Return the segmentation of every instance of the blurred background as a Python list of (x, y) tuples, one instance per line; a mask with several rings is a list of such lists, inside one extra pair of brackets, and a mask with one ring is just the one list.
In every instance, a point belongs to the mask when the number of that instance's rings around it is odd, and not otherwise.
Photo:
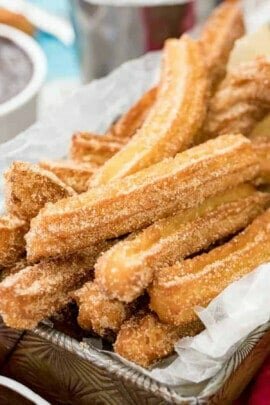
[[(39, 44), (46, 55), (47, 65), (46, 83), (40, 95), (39, 100), (38, 116), (41, 117), (59, 103), (81, 84), (105, 75), (125, 61), (140, 56), (146, 52), (162, 48), (165, 39), (169, 37), (176, 37), (185, 31), (191, 29), (201, 23), (219, 1), (215, 0), (187, 1), (183, 0), (169, 1), (163, 5), (144, 6), (153, 2), (144, 3), (140, 0), (133, 0), (125, 2), (118, 0), (56, 0), (0, 0), (0, 4), (5, 10), (0, 11), (0, 22), (8, 23), (31, 34)], [(22, 14), (32, 26), (32, 30), (16, 16), (7, 16), (6, 11), (14, 12), (18, 15)], [(123, 2), (128, 5), (122, 7)]]
[[(118, 6), (123, 2), (115, 0), (95, 0), (91, 2), (87, 0), (25, 0), (30, 4), (37, 6), (51, 14), (71, 22), (76, 34), (75, 42), (71, 43), (63, 43), (56, 37), (45, 32), (37, 31), (35, 37), (44, 50), (48, 60), (48, 76), (46, 80), (50, 81), (61, 78), (77, 78), (86, 81), (108, 74), (110, 70), (127, 60), (139, 56), (147, 51), (161, 49), (166, 38), (179, 36), (183, 32), (192, 28), (196, 22), (201, 21), (219, 1), (214, 0), (200, 1), (195, 2), (191, 1), (176, 0), (174, 5), (155, 6), (151, 7), (135, 6), (137, 0), (125, 2), (132, 5), (128, 7)], [(10, 5), (15, 0), (9, 0)]]

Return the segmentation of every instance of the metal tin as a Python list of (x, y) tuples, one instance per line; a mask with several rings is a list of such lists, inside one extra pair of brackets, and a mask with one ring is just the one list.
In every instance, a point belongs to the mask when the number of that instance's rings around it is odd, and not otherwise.
[[(185, 405), (228, 404), (237, 398), (256, 372), (270, 351), (270, 321), (250, 334), (220, 372), (205, 384), (199, 386), (174, 388), (158, 383), (106, 353), (97, 350), (45, 325), (41, 325), (32, 332), (25, 333), (17, 344), (7, 362), (0, 369), (1, 373), (17, 380), (28, 386), (37, 393), (53, 403), (68, 403), (78, 405), (95, 404), (128, 405), (147, 404), (151, 403), (162, 405), (168, 403)], [(5, 333), (5, 339), (9, 339), (9, 335)], [(15, 332), (11, 329), (10, 336)]]

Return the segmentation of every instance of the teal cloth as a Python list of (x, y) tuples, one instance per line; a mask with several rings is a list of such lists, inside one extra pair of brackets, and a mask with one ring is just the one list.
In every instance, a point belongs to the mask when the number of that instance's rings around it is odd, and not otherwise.
[[(37, 40), (43, 49), (46, 55), (48, 64), (48, 70), (47, 81), (56, 80), (62, 78), (78, 78), (80, 74), (79, 63), (76, 48), (76, 43), (72, 46), (66, 46), (54, 37), (42, 32), (38, 31), (36, 35)], [(30, 2), (50, 12), (63, 17), (69, 18), (70, 16), (69, 0), (27, 0)]]

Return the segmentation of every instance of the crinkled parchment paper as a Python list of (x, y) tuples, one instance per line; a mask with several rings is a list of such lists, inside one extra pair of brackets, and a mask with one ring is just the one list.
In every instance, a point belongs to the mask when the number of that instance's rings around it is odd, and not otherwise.
[[(230, 285), (205, 308), (195, 308), (195, 311), (205, 326), (205, 330), (196, 336), (180, 339), (175, 346), (176, 354), (151, 370), (146, 370), (138, 366), (134, 366), (137, 370), (162, 383), (172, 386), (186, 386), (192, 383), (197, 384), (205, 382), (218, 373), (224, 365), (239, 348), (247, 336), (258, 327), (269, 321), (270, 317), (270, 262), (260, 266), (252, 272)], [(113, 353), (111, 355), (118, 358), (131, 367), (132, 363)]]

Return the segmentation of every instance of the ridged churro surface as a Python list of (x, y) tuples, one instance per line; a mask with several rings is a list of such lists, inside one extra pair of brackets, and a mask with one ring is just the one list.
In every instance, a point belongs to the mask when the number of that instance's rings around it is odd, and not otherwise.
[(179, 154), (173, 159), (168, 159), (142, 171), (99, 188), (94, 188), (85, 193), (58, 202), (54, 204), (47, 204), (37, 217), (32, 220), (30, 232), (26, 235), (28, 259), (33, 260), (38, 260), (43, 257), (67, 254), (88, 246), (102, 240), (119, 236), (144, 227), (157, 220), (180, 211), (200, 204), (207, 198), (245, 181), (253, 180), (258, 171), (258, 160), (249, 140), (240, 135), (227, 135), (210, 141)]
[(119, 138), (131, 138), (142, 125), (150, 110), (154, 104), (156, 99), (157, 91), (157, 86), (149, 90), (143, 94), (141, 98), (111, 127), (108, 133), (113, 135)]
[(243, 63), (236, 67), (229, 70), (225, 78), (220, 85), (210, 102), (209, 110), (203, 130), (203, 140), (215, 137), (219, 135), (234, 132), (238, 132), (248, 136), (256, 124), (263, 119), (270, 110), (270, 60), (264, 57), (260, 57), (250, 62)]
[(142, 126), (122, 150), (114, 156), (100, 168), (91, 181), (92, 186), (100, 185), (136, 172), (157, 162), (166, 157), (173, 156), (192, 145), (196, 133), (201, 126), (205, 117), (208, 92), (208, 80), (199, 44), (194, 41), (187, 36), (183, 36), (180, 40), (172, 39), (166, 41), (164, 50), (162, 74), (156, 101), (146, 118)]
[(12, 215), (5, 215), (0, 217), (0, 267), (6, 267), (14, 265), (17, 261), (23, 254), (25, 251), (25, 243), (24, 236), (28, 229), (26, 222)]
[(93, 275), (93, 266), (99, 254), (109, 246), (105, 243), (88, 248), (69, 257), (41, 262), (35, 265), (24, 268), (17, 273), (6, 277), (0, 284), (0, 312), (6, 325), (12, 327), (20, 329), (30, 329), (36, 326), (38, 322), (60, 310), (67, 304), (70, 298), (68, 293), (80, 287), (82, 283)]
[(166, 324), (160, 322), (157, 316), (152, 313), (144, 314), (146, 313), (139, 313), (128, 320), (122, 325), (117, 337), (114, 347), (115, 352), (127, 359), (143, 367), (148, 367), (163, 358), (173, 353), (175, 344), (179, 338), (186, 336), (194, 336), (202, 330), (202, 326), (200, 322), (189, 323), (181, 328)]
[(95, 266), (96, 280), (111, 298), (116, 298), (122, 301), (129, 302), (141, 295), (144, 289), (148, 287), (153, 278), (155, 270), (172, 265), (176, 262), (210, 246), (214, 242), (238, 231), (246, 226), (270, 204), (270, 196), (266, 193), (257, 192), (251, 185), (241, 185), (206, 200), (199, 206), (161, 220), (147, 228), (130, 240), (128, 239), (119, 242), (101, 256)]
[(129, 313), (128, 307), (120, 301), (110, 299), (102, 292), (97, 283), (93, 282), (88, 282), (80, 289), (72, 293), (72, 296), (76, 301), (79, 308), (79, 314), (77, 320), (81, 328), (87, 330), (91, 330), (101, 336), (105, 335), (109, 332), (117, 332)]
[(49, 160), (39, 162), (40, 167), (53, 173), (68, 186), (75, 190), (76, 192), (81, 193), (88, 189), (88, 184), (89, 180), (93, 174), (97, 169), (97, 165), (89, 163), (83, 163), (70, 160), (59, 160), (55, 161)]
[(5, 174), (5, 199), (7, 211), (28, 222), (32, 219), (47, 202), (55, 202), (58, 200), (75, 194), (75, 192), (52, 173), (43, 169), (36, 165), (24, 162), (15, 161)]
[(231, 51), (236, 40), (245, 34), (245, 30), (243, 16), (240, 6), (240, 2), (238, 1), (225, 1), (213, 11), (203, 28), (200, 38), (200, 42), (202, 46), (204, 56), (209, 75), (211, 86), (213, 90), (226, 73), (226, 65)]
[(110, 134), (105, 135), (101, 135), (84, 132), (80, 132), (73, 135), (71, 142), (70, 151), (69, 155), (70, 159), (81, 162), (94, 164), (98, 166), (103, 164), (107, 160), (120, 150), (127, 141), (123, 138), (118, 138)]
[(184, 323), (196, 320), (196, 315), (193, 309), (197, 306), (207, 306), (211, 300), (224, 290), (227, 286), (253, 270), (261, 264), (269, 261), (270, 257), (270, 211), (268, 210), (258, 218), (241, 233), (225, 244), (212, 250), (208, 253), (196, 257), (179, 263), (171, 267), (164, 268), (156, 273), (154, 283), (149, 292), (151, 309), (155, 311), (163, 322), (167, 322), (175, 325), (180, 326)]

